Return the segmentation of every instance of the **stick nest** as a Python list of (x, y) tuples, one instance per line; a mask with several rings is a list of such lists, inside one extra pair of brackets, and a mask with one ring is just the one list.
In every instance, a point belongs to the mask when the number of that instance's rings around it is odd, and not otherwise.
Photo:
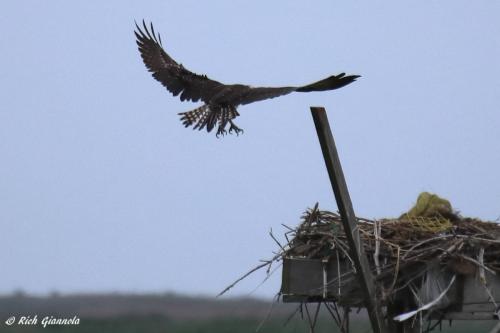
[[(416, 264), (425, 264), (438, 263), (449, 268), (452, 272), (465, 275), (474, 274), (479, 267), (492, 272), (500, 272), (500, 224), (492, 222), (486, 222), (472, 218), (465, 218), (451, 212), (417, 216), (413, 215), (411, 211), (398, 218), (375, 220), (356, 218), (361, 240), (373, 271), (382, 276), (394, 276), (398, 269)], [(351, 258), (340, 215), (329, 211), (319, 210), (317, 203), (314, 208), (309, 209), (303, 214), (301, 223), (296, 229), (287, 233), (288, 244), (283, 247), (283, 257), (299, 257), (313, 259), (330, 259), (340, 251), (344, 258)], [(481, 258), (477, 259), (481, 251), (485, 251)]]

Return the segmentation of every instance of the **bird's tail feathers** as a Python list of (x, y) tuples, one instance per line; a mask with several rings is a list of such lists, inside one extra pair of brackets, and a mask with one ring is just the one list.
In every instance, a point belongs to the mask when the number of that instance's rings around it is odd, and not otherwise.
[(327, 78), (308, 85), (303, 86), (296, 89), (296, 91), (301, 92), (321, 91), (338, 89), (355, 81), (361, 76), (357, 75), (350, 75), (346, 76), (344, 72), (340, 74), (331, 76)]
[(202, 130), (206, 125), (209, 129), (208, 123), (210, 118), (213, 118), (213, 116), (211, 117), (210, 106), (206, 104), (193, 110), (186, 112), (179, 113), (182, 122), (185, 127), (193, 126), (193, 130), (194, 129)]
[(225, 134), (225, 128), (228, 122), (237, 117), (239, 114), (234, 106), (221, 107), (219, 106), (213, 106), (206, 104), (191, 111), (179, 113), (182, 122), (185, 127), (193, 126), (193, 129), (203, 130), (205, 127), (209, 133), (218, 123), (218, 135)]

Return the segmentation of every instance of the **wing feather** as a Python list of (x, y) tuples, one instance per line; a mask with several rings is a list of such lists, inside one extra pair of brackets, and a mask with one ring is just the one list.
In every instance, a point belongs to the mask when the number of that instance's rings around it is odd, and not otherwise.
[(136, 24), (136, 31), (134, 31), (137, 40), (136, 41), (143, 61), (149, 71), (152, 72), (152, 76), (162, 84), (169, 91), (175, 96), (180, 95), (181, 100), (209, 102), (212, 97), (220, 88), (224, 86), (222, 83), (210, 79), (206, 76), (196, 74), (188, 70), (178, 63), (166, 53), (162, 46), (160, 35), (155, 33), (152, 23), (149, 29), (143, 20), (142, 29)]
[(277, 97), (288, 94), (296, 90), (296, 87), (248, 87), (247, 91), (241, 94), (241, 96), (238, 101), (238, 103), (243, 105), (263, 100)]

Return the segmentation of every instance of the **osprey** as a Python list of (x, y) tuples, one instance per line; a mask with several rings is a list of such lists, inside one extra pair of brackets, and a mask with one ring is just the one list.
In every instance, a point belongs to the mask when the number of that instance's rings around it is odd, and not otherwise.
[[(237, 106), (276, 97), (294, 92), (304, 92), (334, 90), (351, 83), (357, 79), (360, 75), (347, 75), (343, 73), (329, 77), (308, 85), (297, 87), (290, 86), (286, 87), (253, 87), (248, 85), (236, 84), (227, 85), (211, 79), (206, 76), (193, 73), (172, 59), (163, 49), (160, 34), (155, 33), (152, 23), (149, 30), (143, 19), (143, 31), (137, 24), (135, 33), (137, 45), (144, 63), (154, 78), (160, 82), (169, 91), (175, 96), (180, 95), (181, 101), (201, 101), (205, 104), (191, 111), (179, 113), (185, 127), (193, 126), (193, 129), (212, 131), (217, 126), (216, 136), (234, 132), (238, 134), (244, 131), (236, 126), (233, 121), (238, 115)], [(225, 130), (229, 123), (229, 131)]]

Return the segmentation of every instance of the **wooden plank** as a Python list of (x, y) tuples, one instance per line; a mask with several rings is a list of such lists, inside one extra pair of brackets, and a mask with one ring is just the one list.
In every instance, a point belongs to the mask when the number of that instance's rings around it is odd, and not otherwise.
[[(360, 307), (364, 305), (363, 300), (363, 296), (360, 292), (359, 284), (348, 261), (341, 261), (339, 266), (336, 260), (332, 259), (326, 262), (320, 259), (294, 258), (283, 258), (283, 268), (281, 294), (285, 297), (284, 302), (292, 302), (309, 300), (318, 301), (334, 301), (342, 305), (353, 307)], [(340, 272), (342, 278), (338, 278)], [(339, 282), (341, 285), (339, 291)]]
[(307, 259), (295, 258), (297, 259), (283, 258), (283, 268), (281, 294), (290, 294), (304, 296), (321, 296), (324, 283), (323, 278), (322, 261), (318, 259)]
[(357, 277), (364, 296), (364, 302), (367, 309), (374, 333), (380, 333), (387, 332), (384, 320), (376, 296), (375, 285), (360, 238), (356, 223), (355, 215), (348, 191), (342, 168), (328, 120), (324, 107), (311, 107), (311, 111), (328, 173), (339, 211), (342, 218), (342, 222), (349, 245), (350, 249), (350, 254), (353, 260), (357, 273)]

